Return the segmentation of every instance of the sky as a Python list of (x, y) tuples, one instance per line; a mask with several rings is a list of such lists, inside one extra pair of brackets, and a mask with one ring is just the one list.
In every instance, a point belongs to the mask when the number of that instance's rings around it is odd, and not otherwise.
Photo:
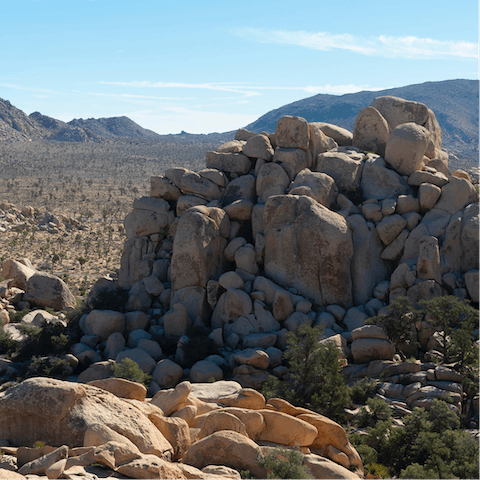
[(408, 0), (396, 1), (374, 0), (304, 0), (300, 2), (277, 0), (208, 0), (0, 0), (0, 96), (28, 114), (35, 111), (62, 120), (126, 116), (144, 127), (161, 134), (226, 132), (245, 126), (270, 110), (319, 93), (339, 95), (366, 90), (379, 90), (432, 81), (479, 78), (478, 52), (479, 0)]

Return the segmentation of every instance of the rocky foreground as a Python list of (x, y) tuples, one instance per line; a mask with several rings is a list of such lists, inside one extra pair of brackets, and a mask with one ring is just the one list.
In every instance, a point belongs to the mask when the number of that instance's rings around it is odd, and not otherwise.
[[(479, 220), (478, 191), (467, 172), (448, 170), (448, 154), (442, 150), (441, 130), (433, 112), (424, 105), (392, 97), (379, 97), (359, 113), (353, 132), (325, 123), (308, 123), (299, 117), (282, 117), (274, 135), (237, 131), (236, 139), (206, 154), (206, 168), (197, 172), (177, 167), (151, 179), (150, 196), (137, 199), (124, 221), (127, 237), (117, 278), (102, 277), (91, 291), (68, 354), (61, 357), (70, 383), (33, 377), (0, 393), (0, 440), (6, 453), (16, 454), (19, 474), (36, 473), (20, 448), (41, 440), (56, 450), (41, 458), (41, 473), (51, 477), (77, 475), (76, 470), (97, 462), (130, 478), (207, 478), (239, 476), (226, 467), (265, 477), (256, 460), (271, 445), (299, 446), (314, 478), (353, 478), (364, 475), (361, 461), (341, 426), (314, 412), (290, 405), (280, 398), (266, 401), (258, 391), (271, 375), (288, 380), (289, 370), (282, 357), (287, 347), (286, 334), (306, 324), (322, 329), (322, 342), (337, 345), (347, 383), (366, 377), (378, 379), (377, 392), (401, 417), (416, 407), (429, 408), (435, 398), (450, 398), (453, 408), (467, 416), (473, 429), (478, 429), (478, 395), (467, 400), (456, 364), (443, 364), (442, 337), (428, 317), (413, 324), (413, 340), (397, 351), (384, 330), (364, 323), (371, 317), (384, 314), (391, 300), (405, 296), (414, 304), (448, 294), (469, 300), (478, 308)], [(27, 259), (3, 261), (0, 318), (4, 332), (20, 346), (27, 345), (33, 328), (68, 328), (67, 316), (38, 309), (71, 310), (76, 301), (60, 278), (37, 270)], [(152, 378), (148, 391), (113, 378), (112, 365), (131, 358)], [(17, 379), (23, 367), (12, 358), (0, 358), (0, 383)], [(9, 322), (17, 312), (36, 307), (19, 321)]]

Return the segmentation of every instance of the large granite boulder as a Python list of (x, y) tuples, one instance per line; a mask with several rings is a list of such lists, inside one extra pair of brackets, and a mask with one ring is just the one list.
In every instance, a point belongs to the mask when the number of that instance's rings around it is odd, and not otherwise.
[(266, 275), (278, 284), (287, 288), (292, 287), (318, 305), (338, 304), (348, 306), (352, 303), (352, 285), (350, 269), (350, 260), (353, 253), (351, 233), (344, 218), (321, 205), (308, 196), (271, 196), (265, 205), (264, 220), (265, 239), (266, 241), (264, 266)]

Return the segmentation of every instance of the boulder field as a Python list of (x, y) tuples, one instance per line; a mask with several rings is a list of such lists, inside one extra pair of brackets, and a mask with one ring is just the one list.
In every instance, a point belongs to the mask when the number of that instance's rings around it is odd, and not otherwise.
[[(239, 471), (246, 470), (257, 477), (265, 478), (268, 473), (257, 461), (273, 447), (296, 448), (301, 452), (304, 464), (315, 478), (364, 478), (361, 458), (348, 440), (345, 431), (340, 425), (321, 415), (303, 408), (298, 408), (281, 399), (271, 399), (267, 402), (259, 392), (241, 387), (238, 383), (221, 381), (214, 384), (192, 384), (185, 380), (174, 388), (162, 390), (150, 399), (146, 399), (146, 390), (142, 385), (122, 379), (114, 378), (83, 384), (43, 378), (30, 378), (0, 394), (0, 443), (3, 453), (0, 457), (0, 478), (29, 478), (33, 475), (51, 478), (95, 478), (95, 465), (102, 465), (102, 478), (174, 478), (241, 479)], [(29, 448), (38, 441), (42, 442), (41, 448)]]

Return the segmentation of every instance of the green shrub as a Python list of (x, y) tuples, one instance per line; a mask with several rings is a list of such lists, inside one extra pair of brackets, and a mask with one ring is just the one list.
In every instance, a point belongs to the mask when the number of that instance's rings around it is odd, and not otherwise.
[(313, 478), (311, 474), (303, 464), (303, 455), (298, 449), (276, 448), (274, 450), (264, 454), (258, 462), (258, 465), (266, 469), (268, 479), (304, 479)]
[(333, 343), (323, 344), (319, 343), (321, 329), (303, 324), (295, 333), (290, 331), (287, 335), (287, 342), (288, 348), (284, 354), (284, 358), (289, 366), (288, 380), (280, 380), (272, 375), (262, 388), (262, 392), (266, 398), (281, 397), (293, 404), (309, 408), (337, 421), (344, 421), (346, 417), (344, 412), (349, 400), (348, 388), (345, 384), (341, 375), (337, 348)]
[(384, 401), (380, 399), (376, 398), (367, 398), (367, 405), (361, 408), (360, 413), (356, 421), (358, 427), (362, 428), (369, 427), (373, 427), (380, 421), (389, 421), (391, 417), (391, 410), (388, 404)]
[(365, 404), (368, 398), (374, 395), (376, 391), (376, 387), (377, 383), (375, 379), (365, 377), (355, 383), (351, 386), (349, 386), (349, 393), (351, 401), (355, 403), (361, 404)]
[(24, 316), (31, 312), (31, 309), (25, 309), (23, 310), (14, 312), (14, 313), (9, 313), (10, 323), (20, 323)]
[(375, 463), (370, 463), (366, 465), (365, 466), (365, 472), (367, 473), (371, 473), (372, 475), (379, 476), (382, 478), (391, 478), (391, 476), (387, 467), (381, 464)]
[(383, 329), (386, 333), (391, 342), (395, 345), (397, 351), (403, 355), (400, 349), (401, 345), (413, 345), (416, 343), (414, 334), (416, 321), (421, 319), (422, 313), (416, 310), (413, 306), (412, 302), (406, 297), (397, 297), (387, 306), (387, 313), (379, 316), (369, 318), (365, 323), (377, 325)]
[(142, 371), (139, 366), (136, 362), (129, 358), (124, 358), (121, 363), (117, 363), (113, 364), (111, 368), (115, 377), (117, 378), (121, 378), (142, 384), (146, 387), (148, 387), (151, 377), (151, 376)]
[(11, 335), (4, 331), (2, 326), (1, 328), (0, 326), (0, 354), (9, 356), (15, 351), (17, 347), (17, 343), (16, 341), (12, 339)]
[(70, 364), (63, 358), (48, 356), (50, 357), (33, 357), (33, 361), (31, 362), (27, 373), (27, 377), (33, 377), (42, 376), (54, 378), (63, 378), (69, 375), (72, 371)]

